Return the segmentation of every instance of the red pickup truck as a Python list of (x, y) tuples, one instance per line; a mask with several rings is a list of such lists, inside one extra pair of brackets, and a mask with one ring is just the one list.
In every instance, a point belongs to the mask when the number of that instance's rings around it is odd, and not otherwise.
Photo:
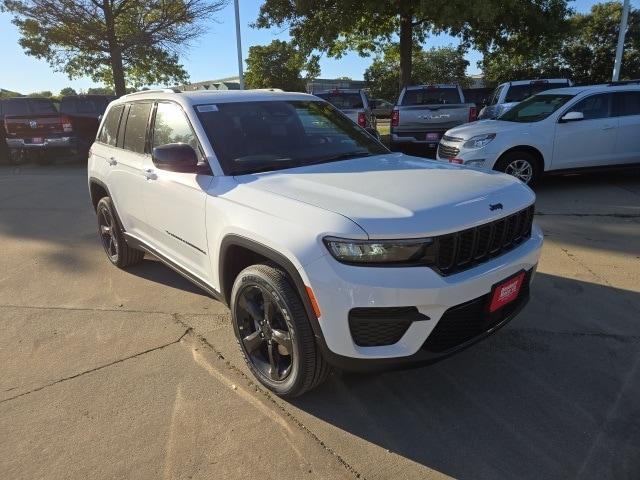
[(40, 163), (49, 163), (58, 157), (78, 154), (78, 140), (74, 133), (73, 126), (69, 117), (59, 113), (52, 101), (46, 98), (16, 97), (0, 100), (0, 116), (5, 130), (7, 147), (11, 150), (13, 159), (17, 156), (36, 160)]

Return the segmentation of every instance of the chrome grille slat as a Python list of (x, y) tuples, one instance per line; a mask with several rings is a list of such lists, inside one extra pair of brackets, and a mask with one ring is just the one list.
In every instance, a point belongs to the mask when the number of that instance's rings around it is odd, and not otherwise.
[(459, 153), (459, 148), (439, 143), (438, 145), (437, 154), (439, 157), (448, 159), (456, 157)]

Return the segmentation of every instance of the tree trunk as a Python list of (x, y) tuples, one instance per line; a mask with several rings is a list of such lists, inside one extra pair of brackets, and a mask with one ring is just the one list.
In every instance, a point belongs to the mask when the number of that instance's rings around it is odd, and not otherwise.
[(113, 48), (110, 53), (110, 57), (115, 93), (117, 97), (122, 96), (126, 94), (126, 87), (124, 69), (123, 64), (122, 53), (119, 47)]
[(412, 67), (413, 30), (413, 16), (410, 7), (406, 1), (400, 1), (400, 77), (399, 84), (400, 90), (411, 83)]
[(109, 54), (115, 93), (118, 97), (126, 94), (126, 86), (122, 53), (122, 49), (118, 42), (115, 30), (115, 20), (110, 0), (103, 0), (102, 7), (104, 13), (105, 19), (107, 38), (109, 45)]

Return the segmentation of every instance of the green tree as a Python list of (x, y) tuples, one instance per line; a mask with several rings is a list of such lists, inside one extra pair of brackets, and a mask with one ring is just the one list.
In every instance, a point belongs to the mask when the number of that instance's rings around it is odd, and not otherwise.
[(62, 89), (61, 88), (59, 95), (61, 97), (66, 96), (70, 96), (77, 95), (77, 94), (76, 90), (71, 87), (66, 87)]
[[(622, 9), (621, 2), (607, 2), (592, 6), (590, 13), (586, 14), (575, 14), (571, 20), (572, 32), (563, 49), (563, 60), (573, 74), (573, 78), (576, 82), (587, 83), (600, 83), (610, 81), (612, 74)], [(640, 11), (636, 9), (630, 9), (620, 78), (625, 78), (629, 79), (640, 78)]]
[(115, 95), (115, 91), (111, 88), (99, 87), (90, 87), (92, 88), (88, 88), (87, 93), (89, 95)]
[[(412, 60), (413, 70), (412, 81), (417, 84), (457, 83), (467, 87), (469, 81), (465, 73), (469, 63), (464, 57), (464, 49), (449, 47), (434, 48), (425, 51), (418, 48), (414, 49)], [(375, 58), (371, 66), (367, 68), (364, 74), (364, 78), (373, 96), (393, 100), (398, 97), (400, 54), (398, 44), (392, 44), (384, 48), (383, 54)]]
[[(564, 28), (551, 37), (540, 38), (517, 35), (513, 36), (510, 44), (504, 44), (484, 52), (484, 58), (480, 64), (485, 78), (490, 83), (501, 83), (510, 80), (543, 77), (565, 77), (573, 79), (577, 83), (600, 83), (610, 81), (614, 62), (621, 12), (622, 8), (620, 2), (607, 2), (593, 5), (589, 13), (572, 15)], [(640, 10), (630, 9), (621, 74), (621, 78), (640, 78)]]
[(399, 41), (399, 82), (402, 87), (411, 82), (414, 46), (425, 42), (429, 34), (445, 32), (462, 39), (466, 45), (482, 49), (509, 43), (509, 37), (517, 33), (534, 37), (546, 32), (552, 32), (565, 22), (568, 14), (567, 0), (313, 0), (266, 0), (261, 7), (255, 26), (260, 28), (279, 27), (288, 27), (293, 40), (304, 52), (321, 51), (332, 57), (341, 57), (346, 51), (353, 50), (364, 56), (380, 51), (386, 45)]
[(18, 27), (21, 35), (20, 44), (28, 55), (47, 60), (56, 70), (64, 72), (71, 78), (89, 75), (94, 81), (113, 86), (118, 95), (125, 95), (127, 84), (138, 87), (145, 84), (185, 83), (188, 75), (178, 61), (178, 51), (203, 32), (202, 22), (226, 5), (226, 0), (160, 0), (149, 2), (142, 0), (3, 0), (3, 9), (14, 15), (13, 23)]
[(27, 97), (40, 97), (51, 98), (53, 95), (51, 91), (37, 91), (39, 92), (34, 92), (27, 94)]
[(247, 60), (247, 69), (245, 80), (248, 88), (278, 88), (288, 91), (304, 91), (306, 82), (319, 75), (319, 60), (317, 56), (308, 57), (291, 43), (278, 40), (274, 40), (267, 46), (253, 46), (249, 48), (249, 54)]

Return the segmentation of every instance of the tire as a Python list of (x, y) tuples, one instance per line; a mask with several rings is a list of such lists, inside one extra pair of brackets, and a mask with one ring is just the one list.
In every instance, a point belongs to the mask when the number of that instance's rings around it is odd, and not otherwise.
[[(515, 150), (506, 153), (495, 163), (494, 170), (500, 171), (516, 177), (529, 186), (533, 186), (540, 176), (542, 172), (539, 160), (536, 156), (524, 150)], [(519, 176), (518, 172), (523, 172)]]
[[(259, 382), (277, 395), (290, 398), (298, 396), (312, 389), (324, 381), (330, 372), (330, 367), (318, 349), (308, 316), (296, 290), (292, 285), (286, 273), (275, 264), (257, 264), (244, 269), (235, 280), (231, 295), (231, 312), (235, 335), (242, 354), (247, 365)], [(265, 315), (265, 308), (269, 311), (268, 320)]]
[(109, 197), (103, 197), (97, 204), (96, 212), (98, 219), (98, 231), (101, 242), (106, 254), (111, 263), (120, 268), (125, 268), (141, 262), (144, 256), (144, 252), (133, 248), (128, 245), (123, 234), (123, 229), (120, 224), (111, 200)]

